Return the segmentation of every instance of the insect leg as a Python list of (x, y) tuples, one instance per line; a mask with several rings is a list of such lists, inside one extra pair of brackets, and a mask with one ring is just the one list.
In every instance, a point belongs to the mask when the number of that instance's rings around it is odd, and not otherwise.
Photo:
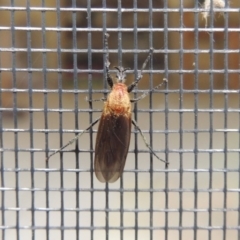
[[(109, 67), (110, 65), (109, 58), (108, 41), (109, 34), (107, 33), (105, 33), (104, 37), (104, 41), (106, 52), (105, 65), (107, 77), (107, 82), (110, 87), (111, 89), (113, 85), (113, 80), (109, 72)], [(106, 97), (98, 99), (89, 100), (87, 96), (86, 98), (86, 102), (87, 101), (90, 103), (98, 101), (106, 101), (107, 99)]]
[(169, 163), (166, 161), (158, 157), (151, 147), (147, 142), (140, 128), (137, 124), (135, 120), (133, 119), (132, 118), (132, 123), (137, 129), (139, 131), (142, 138), (145, 144), (152, 154), (159, 160), (165, 163), (165, 164), (166, 169)]
[(143, 93), (142, 95), (137, 98), (129, 100), (132, 102), (136, 102), (144, 98), (150, 93), (155, 90), (159, 89), (163, 84), (168, 82), (168, 81), (165, 77), (162, 82), (158, 85), (152, 89)]
[(100, 119), (99, 117), (98, 119), (97, 119), (89, 125), (89, 127), (87, 128), (82, 132), (76, 135), (76, 137), (75, 137), (66, 144), (59, 149), (55, 151), (46, 158), (46, 160), (47, 162), (50, 158), (51, 157), (57, 153), (61, 151), (66, 148), (66, 147), (70, 145), (74, 142), (79, 138), (82, 136), (80, 135), (82, 135), (95, 125)]
[(142, 77), (142, 73), (146, 66), (149, 61), (149, 60), (151, 57), (153, 53), (153, 48), (150, 48), (149, 54), (145, 61), (144, 62), (141, 69), (139, 74), (138, 75), (136, 80), (129, 86), (128, 87), (128, 92), (131, 92), (136, 86), (141, 79)]
[(103, 98), (105, 97), (98, 99), (94, 99), (90, 100), (87, 96), (85, 100), (89, 102), (90, 103), (100, 101), (106, 101), (107, 99), (108, 98)]
[(106, 68), (107, 80), (108, 84), (110, 87), (111, 89), (113, 85), (113, 80), (109, 72), (109, 65), (110, 67), (109, 56), (108, 41), (109, 34), (107, 33), (105, 33), (104, 38), (105, 47), (106, 51), (105, 67)]

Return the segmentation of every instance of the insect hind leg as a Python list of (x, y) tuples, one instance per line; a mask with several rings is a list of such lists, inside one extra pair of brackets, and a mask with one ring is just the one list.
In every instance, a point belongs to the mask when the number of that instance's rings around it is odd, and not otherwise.
[(136, 127), (140, 134), (146, 146), (155, 157), (159, 160), (165, 163), (165, 167), (167, 168), (169, 163), (170, 162), (168, 162), (165, 160), (164, 160), (157, 156), (157, 155), (153, 150), (150, 145), (146, 140), (140, 128), (137, 124), (135, 120), (132, 119), (132, 124)]
[(71, 140), (66, 144), (60, 148), (56, 150), (47, 157), (46, 156), (46, 161), (48, 161), (51, 157), (59, 152), (60, 152), (68, 146), (72, 144), (74, 142), (79, 138), (91, 128), (101, 119), (99, 118), (97, 119), (88, 126), (85, 130), (78, 134)]

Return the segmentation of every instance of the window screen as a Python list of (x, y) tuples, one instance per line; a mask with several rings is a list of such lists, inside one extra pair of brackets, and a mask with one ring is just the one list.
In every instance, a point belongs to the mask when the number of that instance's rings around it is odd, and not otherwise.
[[(240, 101), (239, 97), (240, 77), (240, 64), (239, 1), (210, 0), (202, 1), (184, 0), (114, 1), (77, 0), (21, 1), (2, 1), (0, 8), (0, 180), (0, 231), (1, 239), (115, 239), (155, 240), (160, 239), (239, 239), (240, 216), (239, 211), (239, 167), (240, 140), (239, 135)], [(130, 96), (136, 98), (145, 92), (150, 91), (146, 97), (132, 105), (132, 115), (155, 153), (162, 159), (169, 162), (168, 168), (149, 151), (136, 128), (132, 126), (130, 144), (122, 177), (113, 183), (100, 183), (94, 173), (94, 156), (98, 123), (76, 141), (46, 161), (47, 157), (84, 130), (101, 115), (105, 101), (96, 101), (89, 103), (86, 99), (100, 99), (107, 96), (110, 90), (106, 79), (104, 34), (109, 33), (108, 43), (109, 47), (110, 74), (115, 78), (116, 72), (115, 66), (128, 67), (126, 84), (130, 85), (136, 78), (151, 48), (155, 49), (143, 73), (143, 77)], [(155, 89), (165, 78), (168, 83)]]

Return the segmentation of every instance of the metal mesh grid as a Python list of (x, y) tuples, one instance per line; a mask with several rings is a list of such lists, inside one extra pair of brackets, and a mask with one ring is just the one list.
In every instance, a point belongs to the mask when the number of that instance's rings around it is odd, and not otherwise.
[[(226, 2), (223, 8), (213, 9), (214, 1), (210, 5), (208, 20), (202, 18), (204, 2), (186, 1), (145, 1), (115, 2), (79, 1), (75, 2), (41, 1), (12, 2), (8, 5), (3, 3), (0, 9), (2, 15), (0, 28), (1, 56), (0, 124), (1, 174), (1, 239), (174, 239), (239, 239), (239, 94), (239, 6), (234, 2), (232, 6)], [(103, 65), (103, 34), (106, 30), (110, 35), (109, 43), (111, 66), (122, 65), (133, 69), (128, 76), (128, 84), (132, 81), (151, 47), (155, 49), (153, 58), (144, 73), (144, 77), (134, 95), (155, 86), (164, 78), (168, 79), (168, 87), (153, 92), (147, 98), (135, 105), (133, 114), (156, 153), (171, 163), (168, 170), (149, 153), (139, 137), (138, 132), (133, 130), (131, 142), (123, 177), (114, 184), (103, 184), (96, 181), (93, 171), (94, 146), (97, 128), (93, 129), (65, 151), (54, 156), (48, 163), (44, 161), (49, 152), (60, 147), (77, 133), (85, 129), (101, 112), (103, 103), (95, 103), (89, 106), (84, 97), (97, 99), (108, 92)], [(223, 16), (215, 17), (221, 11)]]

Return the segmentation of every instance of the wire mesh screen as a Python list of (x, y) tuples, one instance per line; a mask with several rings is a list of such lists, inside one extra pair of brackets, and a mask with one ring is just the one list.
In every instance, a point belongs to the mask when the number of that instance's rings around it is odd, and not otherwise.
[[(209, 0), (203, 1), (184, 0), (114, 1), (75, 0), (23, 1), (1, 1), (0, 16), (0, 127), (1, 198), (0, 239), (7, 239), (153, 239), (240, 239), (239, 230), (240, 221), (239, 208), (240, 164), (239, 112), (240, 62), (239, 1)], [(132, 115), (154, 152), (149, 151), (136, 128), (132, 127), (130, 144), (122, 176), (113, 183), (100, 183), (94, 173), (94, 156), (98, 124), (90, 129), (75, 142), (46, 161), (47, 157), (84, 130), (103, 113), (104, 101), (90, 102), (85, 99), (101, 99), (109, 93), (105, 64), (107, 50), (103, 38), (108, 32), (110, 75), (116, 76), (113, 66), (128, 66), (126, 84), (130, 85), (137, 77), (150, 49), (154, 50), (137, 86), (130, 95), (135, 98), (148, 91), (148, 96), (132, 105)], [(168, 168), (154, 156), (153, 152), (162, 159), (169, 162)], [(167, 84), (155, 89), (166, 78)]]

